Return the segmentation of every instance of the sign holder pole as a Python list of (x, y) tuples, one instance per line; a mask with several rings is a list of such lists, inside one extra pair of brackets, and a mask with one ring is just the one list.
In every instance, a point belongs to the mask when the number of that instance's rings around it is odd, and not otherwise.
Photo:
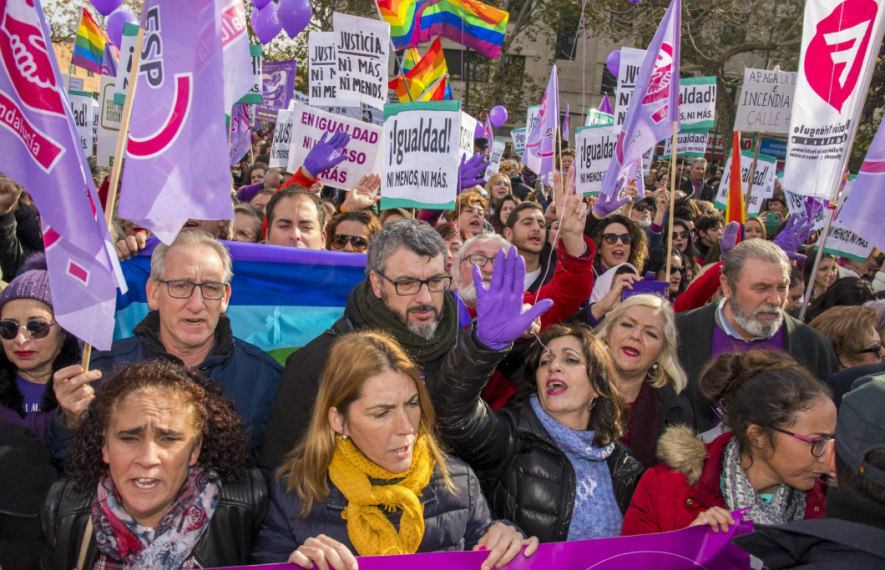
[(675, 179), (677, 148), (678, 121), (674, 120), (673, 125), (670, 176), (669, 217), (668, 226), (667, 255), (665, 279), (669, 286), (671, 272), (672, 256), (672, 237), (675, 206)]

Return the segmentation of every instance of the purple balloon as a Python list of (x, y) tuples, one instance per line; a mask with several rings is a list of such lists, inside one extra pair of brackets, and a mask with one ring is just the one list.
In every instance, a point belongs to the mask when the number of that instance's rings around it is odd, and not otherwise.
[(131, 13), (121, 10), (113, 13), (107, 18), (106, 23), (107, 33), (110, 39), (116, 46), (120, 47), (122, 39), (124, 24), (127, 23), (138, 25), (138, 19)]
[(312, 10), (310, 0), (280, 0), (279, 5), (279, 18), (287, 34), (290, 38), (294, 38), (306, 28), (310, 22), (312, 17)]
[(250, 19), (253, 30), (261, 43), (266, 45), (278, 36), (283, 27), (278, 16), (278, 6), (274, 3), (270, 3), (263, 9), (253, 9)]
[(92, 4), (99, 13), (103, 16), (107, 16), (113, 12), (122, 5), (124, 0), (91, 0)]
[(273, 0), (253, 0), (253, 4), (255, 8), (259, 9), (263, 9)]
[(618, 77), (619, 73), (620, 57), (620, 50), (613, 50), (608, 56), (606, 61), (606, 65), (609, 71), (614, 77)]
[(508, 117), (508, 113), (505, 107), (501, 106), (496, 106), (491, 109), (490, 114), (490, 119), (491, 123), (494, 128), (498, 128), (506, 122)]

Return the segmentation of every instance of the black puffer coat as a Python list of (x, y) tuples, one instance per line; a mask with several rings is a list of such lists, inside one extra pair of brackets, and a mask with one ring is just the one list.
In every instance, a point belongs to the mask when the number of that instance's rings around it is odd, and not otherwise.
[[(480, 479), (492, 510), (498, 516), (514, 522), (529, 536), (537, 536), (541, 542), (559, 542), (567, 540), (576, 494), (576, 475), (570, 461), (542, 425), (531, 407), (507, 408), (495, 413), (480, 397), (481, 390), (507, 351), (494, 351), (483, 346), (472, 332), (459, 336), (457, 347), (444, 360), (441, 383), (428, 384), (441, 432), (459, 456), (473, 467)], [(607, 460), (617, 503), (622, 513), (626, 511), (643, 468), (626, 447), (618, 445)]]

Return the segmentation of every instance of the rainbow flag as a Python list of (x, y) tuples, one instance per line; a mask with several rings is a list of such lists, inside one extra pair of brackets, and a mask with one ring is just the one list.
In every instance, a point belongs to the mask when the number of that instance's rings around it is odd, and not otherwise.
[[(330, 327), (343, 313), (348, 295), (353, 287), (365, 278), (366, 255), (224, 241), (233, 259), (232, 297), (226, 314), (230, 317), (234, 336), (258, 346), (284, 365), (287, 356)], [(148, 247), (130, 260), (120, 263), (129, 289), (126, 295), (117, 295), (114, 340), (132, 336), (132, 330), (149, 312), (145, 288), (150, 272), (150, 255), (158, 242), (157, 238), (149, 238)]]
[(741, 156), (740, 152), (741, 136), (740, 131), (735, 131), (732, 152), (732, 158), (728, 197), (726, 205), (725, 224), (734, 221), (741, 223), (741, 230), (737, 237), (736, 243), (740, 243), (743, 238), (743, 229), (745, 221), (745, 211), (742, 186), (741, 173)]
[[(421, 59), (419, 51), (415, 48), (409, 48), (404, 52), (402, 65), (405, 73), (407, 73), (414, 68)], [(442, 100), (450, 100), (454, 98), (451, 90), (451, 87), (446, 81), (444, 97)], [(443, 59), (443, 64), (445, 65), (444, 57)], [(411, 101), (401, 101), (406, 103)]]
[(389, 82), (389, 88), (395, 90), (399, 98), (400, 103), (408, 103), (420, 100), (425, 92), (441, 78), (447, 75), (447, 67), (442, 48), (440, 39), (436, 38), (428, 51), (415, 63), (411, 63), (414, 59), (416, 50), (411, 48), (404, 59), (404, 72), (406, 59), (410, 60), (411, 68), (403, 75), (399, 75)]
[(444, 37), (495, 59), (499, 57), (509, 17), (508, 13), (475, 0), (377, 0), (381, 17), (391, 25), (391, 39), (398, 50), (414, 47), (436, 36)]
[(104, 60), (105, 44), (110, 41), (107, 35), (87, 10), (83, 7), (72, 56), (72, 64), (101, 75)]
[(430, 87), (417, 101), (438, 101), (451, 100), (450, 96), (447, 97), (447, 93), (450, 93), (450, 89), (447, 83), (447, 76), (444, 76), (435, 84)]

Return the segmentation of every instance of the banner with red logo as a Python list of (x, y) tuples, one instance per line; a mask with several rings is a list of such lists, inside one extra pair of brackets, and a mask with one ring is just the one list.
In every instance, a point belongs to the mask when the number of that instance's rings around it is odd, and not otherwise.
[(790, 128), (783, 188), (794, 193), (833, 200), (840, 184), (847, 152), (851, 147), (856, 121), (864, 103), (873, 68), (883, 35), (883, 15), (885, 0), (807, 0), (805, 13), (801, 53)]
[(221, 6), (219, 0), (148, 0), (144, 6), (144, 44), (135, 95), (120, 198), (119, 216), (151, 230), (165, 243), (171, 243), (187, 220), (228, 220), (234, 217), (230, 196), (231, 184), (225, 120)]
[[(116, 257), (109, 254), (112, 247), (99, 200), (86, 163), (80, 135), (75, 127), (39, 0), (0, 0), (0, 150), (0, 170), (28, 190), (39, 208), (56, 321), (68, 332), (100, 349), (109, 349), (113, 333), (118, 265)], [(91, 119), (93, 111), (89, 104), (84, 113)], [(91, 130), (87, 138), (91, 150)]]

